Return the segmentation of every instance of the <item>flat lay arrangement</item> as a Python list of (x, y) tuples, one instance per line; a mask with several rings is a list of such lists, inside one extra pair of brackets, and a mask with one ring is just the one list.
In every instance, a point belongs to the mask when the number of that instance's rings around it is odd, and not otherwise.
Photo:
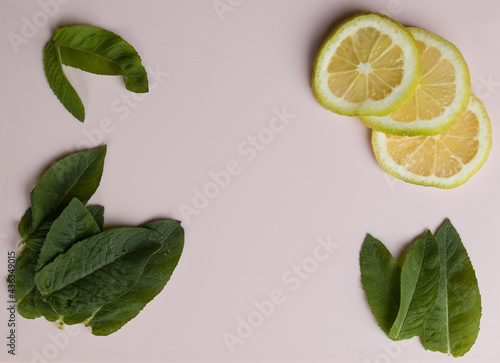
[(295, 361), (300, 362), (443, 362), (458, 359), (465, 363), (496, 361), (498, 295), (495, 277), (499, 264), (496, 237), (497, 170), (496, 137), (500, 81), (496, 37), (500, 28), (494, 16), (500, 5), (489, 2), (364, 1), (334, 3), (325, 0), (303, 1), (122, 1), (94, 2), (51, 0), (33, 2), (8, 0), (0, 5), (4, 18), (1, 66), (6, 70), (0, 95), (5, 100), (0, 112), (4, 128), (0, 136), (0, 245), (3, 250), (4, 347), (0, 361), (63, 362)]

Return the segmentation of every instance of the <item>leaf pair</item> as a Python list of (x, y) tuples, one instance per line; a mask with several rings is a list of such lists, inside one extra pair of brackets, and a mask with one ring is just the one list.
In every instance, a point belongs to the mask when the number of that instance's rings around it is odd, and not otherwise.
[(389, 338), (395, 340), (407, 339), (419, 335), (425, 349), (447, 353), (457, 357), (466, 354), (474, 344), (478, 334), (481, 314), (481, 300), (477, 280), (471, 262), (458, 234), (447, 218), (434, 237), (429, 230), (417, 238), (410, 248), (401, 269), (384, 244), (369, 235), (365, 238), (360, 254), (361, 279), (371, 309), (379, 325)]
[(78, 25), (55, 29), (52, 40), (46, 45), (44, 53), (44, 65), (46, 77), (51, 88), (63, 105), (74, 117), (83, 122), (85, 117), (85, 111), (82, 101), (64, 73), (62, 65), (78, 68), (84, 71), (101, 75), (115, 75), (122, 76), (127, 89), (133, 92), (140, 93), (148, 92), (148, 81), (146, 71), (142, 65), (140, 56), (132, 46), (116, 34), (94, 26), (84, 25)]
[(84, 207), (100, 183), (106, 146), (66, 156), (47, 170), (31, 193), (32, 206), (24, 215), (19, 225), (19, 230), (24, 239), (22, 243), (26, 245), (16, 261), (16, 286), (15, 295), (20, 315), (31, 319), (43, 316), (50, 321), (58, 321), (60, 325), (82, 323), (91, 326), (93, 335), (107, 335), (116, 331), (139, 313), (165, 286), (178, 262), (183, 248), (184, 232), (178, 220), (157, 220), (136, 228), (126, 227), (103, 231), (104, 209), (101, 205)]

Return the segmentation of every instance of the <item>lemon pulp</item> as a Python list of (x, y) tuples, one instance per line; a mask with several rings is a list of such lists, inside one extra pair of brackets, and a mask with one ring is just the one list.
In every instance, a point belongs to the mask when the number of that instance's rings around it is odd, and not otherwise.
[(329, 88), (335, 96), (343, 98), (349, 102), (362, 102), (368, 99), (376, 101), (385, 98), (397, 86), (401, 83), (403, 76), (404, 56), (401, 48), (393, 43), (389, 36), (371, 27), (358, 29), (355, 34), (344, 39), (329, 62), (327, 70), (329, 74), (328, 81)]

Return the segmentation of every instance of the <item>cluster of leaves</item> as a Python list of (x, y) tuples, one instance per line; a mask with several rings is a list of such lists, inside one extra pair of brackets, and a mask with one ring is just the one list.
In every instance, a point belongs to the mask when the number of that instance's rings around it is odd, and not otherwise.
[(74, 117), (83, 122), (85, 117), (85, 111), (82, 101), (64, 73), (62, 65), (74, 67), (90, 73), (102, 75), (115, 75), (122, 76), (126, 87), (130, 91), (137, 93), (148, 93), (148, 81), (146, 71), (141, 62), (141, 58), (134, 48), (119, 36), (107, 30), (93, 26), (85, 25), (76, 25), (57, 29), (53, 32), (53, 38), (46, 46), (44, 52), (44, 66), (46, 77), (51, 88), (62, 104)]
[(22, 240), (20, 247), (22, 251), (16, 261), (15, 297), (17, 301), (18, 311), (25, 318), (34, 319), (42, 316), (52, 322), (57, 321), (59, 325), (83, 323), (91, 327), (93, 335), (108, 335), (116, 331), (133, 318), (164, 288), (177, 264), (181, 255), (184, 241), (184, 232), (178, 220), (156, 220), (137, 227), (125, 227), (103, 230), (104, 216), (104, 207), (98, 205), (84, 206), (98, 187), (102, 175), (106, 146), (70, 154), (53, 165), (42, 176), (30, 195), (31, 205), (22, 218), (18, 227)]
[(478, 335), (481, 315), (481, 298), (475, 273), (465, 248), (456, 230), (447, 218), (434, 237), (429, 230), (415, 240), (409, 250), (402, 267), (398, 263), (382, 243), (370, 235), (366, 236), (360, 254), (360, 262), (362, 283), (371, 309), (381, 329), (393, 340), (401, 340), (419, 336), (425, 349), (450, 354), (456, 357), (462, 356), (469, 351), (475, 342)]

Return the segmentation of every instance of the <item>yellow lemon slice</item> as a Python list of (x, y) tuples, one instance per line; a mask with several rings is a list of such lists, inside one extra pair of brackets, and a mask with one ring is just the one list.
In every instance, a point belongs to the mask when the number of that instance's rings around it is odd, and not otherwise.
[(491, 126), (489, 118), (483, 105), (475, 96), (471, 95), (467, 108), (456, 120), (452, 126), (438, 135), (432, 136), (397, 136), (375, 131), (372, 134), (372, 145), (377, 161), (386, 172), (400, 179), (411, 183), (442, 188), (453, 188), (463, 184), (482, 167), (488, 156), (491, 146)]
[(315, 58), (311, 83), (315, 97), (322, 106), (334, 112), (345, 115), (386, 115), (396, 110), (413, 94), (420, 78), (420, 55), (414, 39), (410, 32), (396, 21), (376, 13), (364, 13), (348, 20), (335, 29), (322, 44)]
[(469, 71), (466, 63), (460, 51), (450, 42), (426, 30), (417, 28), (409, 28), (417, 43), (420, 53), (421, 68), (422, 74), (419, 84), (411, 98), (403, 104), (401, 108), (389, 115), (381, 117), (371, 116), (360, 116), (361, 120), (368, 126), (378, 131), (391, 134), (412, 136), (419, 135), (436, 135), (451, 126), (457, 117), (462, 114), (469, 102), (471, 87)]

